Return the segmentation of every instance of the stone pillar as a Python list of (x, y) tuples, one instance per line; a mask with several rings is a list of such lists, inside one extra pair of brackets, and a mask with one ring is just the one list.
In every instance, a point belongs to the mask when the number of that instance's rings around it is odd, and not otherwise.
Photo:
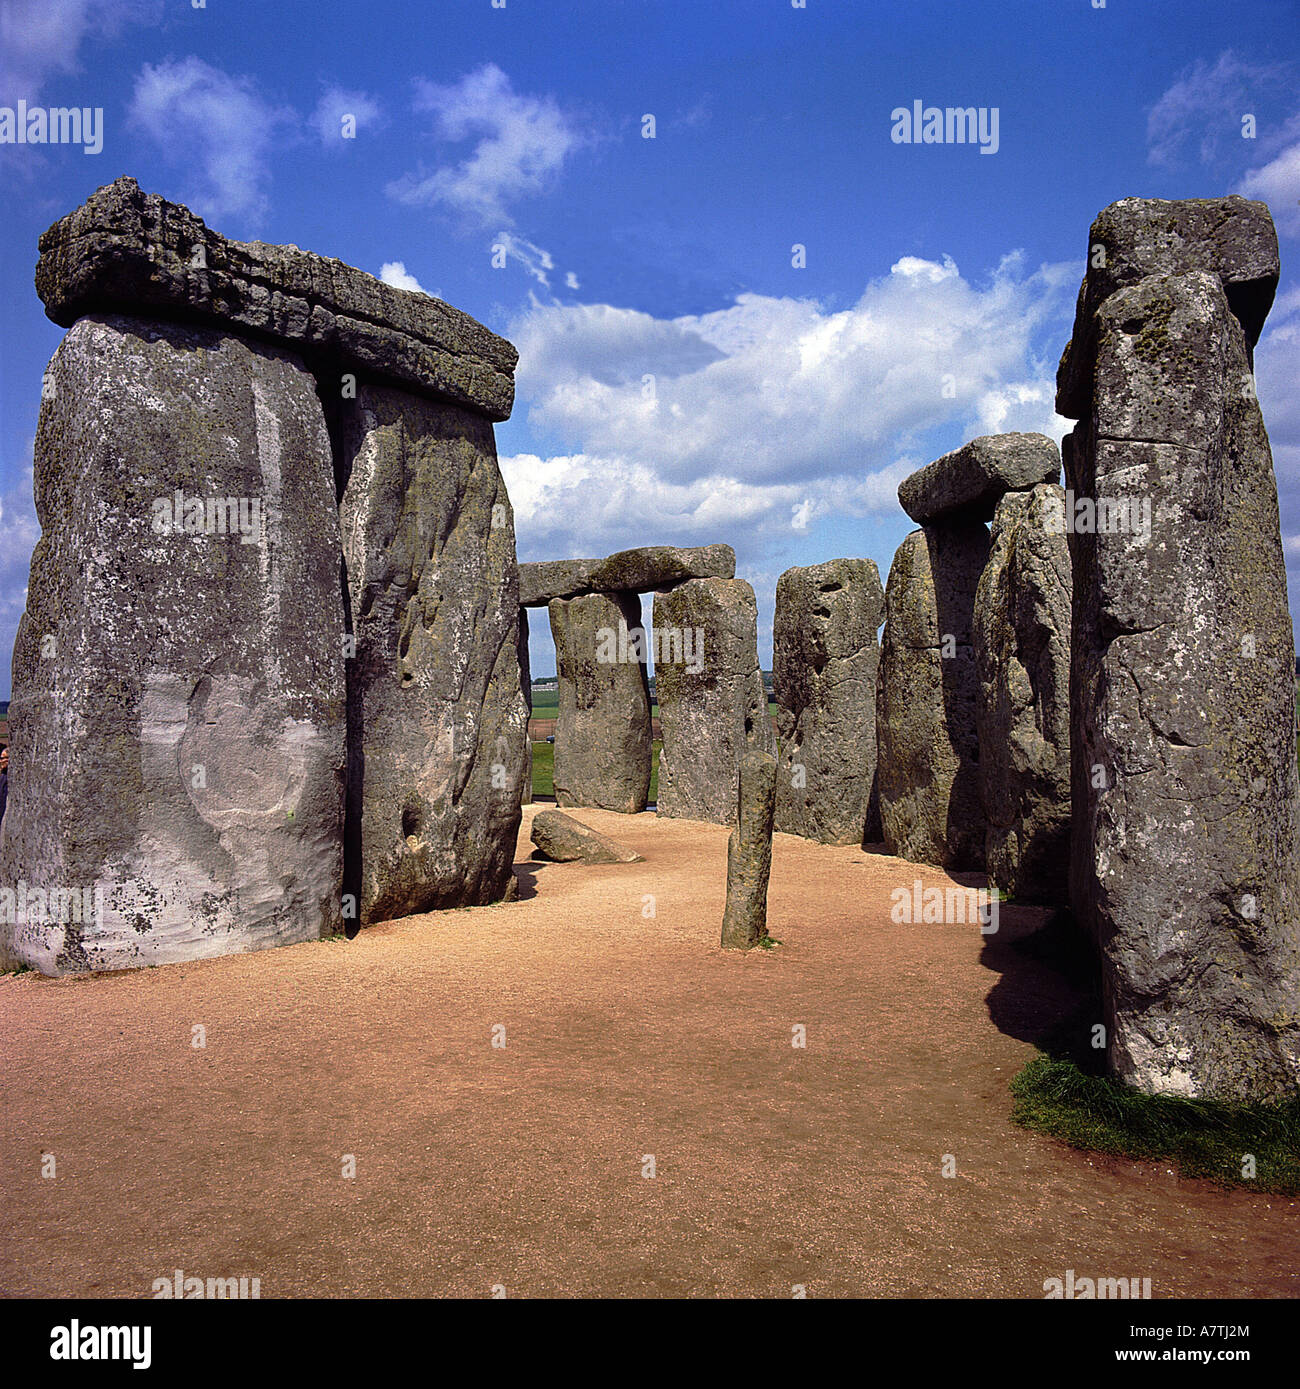
[(1093, 256), (1059, 378), (1058, 410), (1081, 418), (1065, 452), (1073, 521), (1074, 640), (1072, 757), (1075, 815), (1072, 890), (1075, 911), (1101, 948), (1110, 1066), (1118, 1077), (1147, 1092), (1247, 1101), (1292, 1098), (1300, 1087), (1300, 963), (1294, 650), (1270, 449), (1253, 388), (1251, 354), (1277, 283), (1276, 238), (1265, 205), (1235, 198), (1177, 203), (1128, 199), (1103, 211), (1091, 230)]
[[(520, 673), (520, 687), (525, 706), (526, 730), (531, 719), (532, 709), (528, 609), (521, 606), (519, 612), (518, 650)], [(521, 782), (521, 805), (532, 804), (532, 749), (531, 732), (526, 732), (524, 773)]]
[(518, 593), (513, 521), (498, 465), (490, 420), (469, 409), (392, 387), (362, 384), (354, 402), (343, 402), (336, 431), (345, 483), (339, 508), (357, 654), (349, 670), (349, 692), (361, 762), (352, 779), (360, 797), (360, 920), (364, 924), (429, 910), (499, 901), (509, 888), (526, 766), (526, 707), (520, 686)]
[(14, 656), (9, 800), (0, 835), (0, 929), (5, 957), (52, 974), (161, 964), (308, 940), (341, 930), (345, 716), (343, 607), (339, 583), (339, 534), (329, 440), (314, 380), (296, 355), (212, 329), (96, 314), (75, 322), (47, 369), (34, 455), (36, 506), (42, 527)]
[(982, 799), (987, 820), (986, 869), (991, 883), (1015, 899), (1055, 904), (1067, 903), (1071, 804), (1069, 746), (1069, 704), (1071, 572), (1065, 529), (1065, 493), (1057, 483), (1041, 483), (1030, 491), (1006, 493), (999, 502), (992, 523), (990, 556), (979, 583), (975, 606), (974, 644), (979, 684), (977, 713)]
[(989, 535), (982, 523), (944, 521), (910, 533), (897, 550), (888, 579), (877, 697), (878, 780), (883, 839), (891, 855), (956, 870), (978, 870), (984, 867), (985, 823), (979, 788), (980, 755), (976, 719), (978, 685), (971, 637), (977, 584), (988, 557)]
[(761, 944), (767, 935), (767, 897), (771, 865), (777, 770), (776, 758), (770, 752), (754, 750), (746, 752), (739, 763), (736, 821), (729, 838), (727, 892), (721, 938), (722, 948), (748, 949)]
[(775, 752), (775, 741), (757, 656), (757, 606), (752, 587), (741, 579), (704, 578), (690, 580), (654, 599), (654, 641), (656, 689), (662, 733), (657, 804), (658, 815), (727, 824), (733, 818), (740, 759), (748, 749)]
[(652, 762), (651, 720), (640, 597), (633, 593), (595, 594), (551, 601), (548, 609), (556, 653), (559, 704), (554, 749), (554, 786), (558, 806), (592, 807), (632, 814), (646, 809)]
[(776, 590), (773, 675), (780, 751), (776, 790), (776, 829), (830, 844), (861, 844), (879, 836), (879, 811), (876, 793), (876, 690), (879, 660), (878, 629), (883, 615), (884, 597), (875, 563), (866, 559), (838, 559), (814, 566), (790, 569), (781, 575)]

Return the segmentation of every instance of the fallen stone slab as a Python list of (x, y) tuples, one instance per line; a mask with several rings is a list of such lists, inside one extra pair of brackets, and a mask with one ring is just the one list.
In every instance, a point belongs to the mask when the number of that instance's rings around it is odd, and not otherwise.
[(884, 596), (875, 563), (867, 559), (836, 559), (818, 565), (788, 569), (780, 577), (776, 590), (773, 675), (780, 757), (776, 807), (776, 829), (829, 844), (860, 844), (879, 837), (879, 813), (876, 792), (876, 693), (879, 659), (878, 629), (883, 616)]
[(654, 546), (621, 551), (602, 559), (576, 559), (520, 564), (520, 602), (525, 607), (545, 606), (555, 599), (566, 599), (597, 592), (648, 592), (665, 590), (693, 578), (734, 578), (735, 551), (726, 544), (695, 547)]
[(776, 758), (770, 752), (751, 750), (742, 757), (739, 770), (736, 822), (729, 836), (727, 890), (721, 937), (722, 948), (749, 949), (762, 943), (767, 935), (767, 897), (771, 867), (777, 768)]
[(35, 285), (50, 318), (65, 328), (87, 313), (114, 312), (182, 320), (239, 329), (297, 350), (322, 377), (361, 372), (471, 408), (492, 420), (508, 419), (513, 402), (516, 349), (466, 314), (431, 296), (400, 290), (342, 262), (288, 246), (232, 241), (212, 231), (189, 208), (143, 192), (134, 179), (124, 177), (97, 190), (84, 204), (51, 226), (41, 237)]
[(644, 861), (643, 856), (558, 810), (546, 810), (537, 812), (532, 825), (530, 838), (536, 847), (535, 856), (555, 862), (579, 861), (596, 864), (624, 864)]
[(923, 524), (945, 519), (986, 522), (991, 519), (999, 499), (1007, 492), (1030, 489), (1040, 483), (1058, 481), (1061, 469), (1059, 450), (1053, 440), (1041, 434), (1015, 432), (978, 437), (905, 478), (898, 488), (899, 501), (912, 520)]
[(1112, 294), (1153, 274), (1208, 273), (1218, 278), (1232, 312), (1242, 327), (1248, 363), (1274, 299), (1281, 269), (1276, 231), (1266, 203), (1233, 195), (1221, 198), (1177, 200), (1126, 198), (1111, 204), (1100, 213), (1090, 228), (1086, 273), (1080, 287), (1072, 339), (1065, 347), (1058, 370), (1056, 409), (1064, 417), (1080, 419), (1088, 412), (1093, 392), (1092, 371), (1096, 353), (1095, 313)]

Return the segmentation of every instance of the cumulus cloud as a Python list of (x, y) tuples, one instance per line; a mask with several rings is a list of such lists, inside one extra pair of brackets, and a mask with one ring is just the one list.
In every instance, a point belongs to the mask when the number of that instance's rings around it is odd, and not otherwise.
[(237, 215), (255, 224), (267, 213), (271, 154), (278, 140), (290, 136), (297, 119), (293, 112), (270, 105), (250, 78), (232, 76), (194, 56), (142, 67), (128, 112), (130, 123), (153, 141), (165, 158), (186, 169), (192, 182), (182, 197), (206, 219)]
[(1300, 595), (1300, 399), (1294, 387), (1300, 376), (1300, 288), (1293, 288), (1278, 298), (1255, 353), (1256, 388), (1265, 424), (1270, 436), (1279, 493), (1280, 514), (1288, 575), (1288, 587), (1293, 599)]
[(1296, 115), (1281, 129), (1278, 140), (1271, 142), (1277, 149), (1276, 154), (1261, 166), (1247, 172), (1234, 190), (1245, 196), (1260, 199), (1268, 203), (1280, 233), (1300, 237), (1300, 115)]
[[(365, 132), (379, 128), (383, 121), (382, 111), (378, 101), (361, 92), (329, 85), (322, 95), (308, 121), (324, 147), (343, 149)], [(350, 116), (352, 135), (344, 135), (345, 122)]]
[(402, 203), (446, 207), (484, 225), (513, 225), (508, 205), (546, 190), (555, 181), (568, 157), (583, 141), (553, 97), (516, 94), (506, 73), (490, 62), (449, 85), (417, 82), (416, 109), (434, 115), (434, 135), (443, 142), (458, 143), (477, 137), (472, 150), (460, 162), (434, 170), (408, 174), (389, 185), (389, 195)]
[(156, 21), (162, 14), (162, 0), (5, 0), (0, 7), (0, 89), (9, 103), (22, 96), (32, 102), (50, 77), (81, 71), (80, 47), (87, 38), (112, 37), (129, 23)]
[(938, 446), (952, 447), (975, 434), (1004, 429), (1041, 430), (1059, 438), (1068, 426), (1053, 411), (1055, 366), (1080, 268), (1048, 265), (1028, 274), (1014, 255), (982, 286), (966, 281), (952, 262), (903, 258), (848, 309), (833, 311), (815, 301), (746, 294), (715, 313), (669, 319), (608, 305), (534, 305), (510, 325), (509, 335), (520, 349), (518, 388), (533, 436), (557, 441), (553, 456), (522, 454), (503, 460), (525, 554), (587, 553), (643, 541), (645, 535), (688, 541), (738, 530), (788, 535), (830, 512), (859, 516), (896, 511), (896, 483)]
[(399, 261), (387, 262), (382, 265), (379, 278), (384, 283), (397, 288), (423, 294), (429, 293), (420, 284), (416, 278), (407, 271), (403, 262)]

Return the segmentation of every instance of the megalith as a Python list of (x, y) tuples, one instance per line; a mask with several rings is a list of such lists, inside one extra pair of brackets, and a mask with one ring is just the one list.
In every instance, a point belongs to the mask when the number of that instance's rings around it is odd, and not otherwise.
[(391, 386), (363, 384), (355, 400), (341, 402), (336, 430), (343, 483), (340, 513), (355, 651), (347, 676), (352, 735), (351, 815), (359, 825), (358, 906), (362, 925), (413, 913), (501, 900), (509, 885), (527, 763), (527, 709), (521, 688), (518, 590), (512, 515), (497, 462), (491, 424), (481, 413)]
[[(457, 309), (294, 247), (227, 241), (193, 215), (121, 178), (44, 233), (35, 282), (50, 318), (70, 329), (47, 374), (34, 464), (41, 529), (14, 664), (13, 777), (0, 847), (0, 953), (52, 973), (180, 960), (302, 940), (402, 913), (500, 900), (508, 894), (526, 762), (526, 704), (521, 690), (518, 575), (511, 510), (497, 465), (491, 422), (510, 415), (515, 349)], [(93, 921), (34, 926), (12, 909), (30, 886), (43, 895), (92, 889)]]
[(989, 532), (980, 522), (947, 521), (909, 533), (897, 550), (886, 585), (884, 630), (878, 676), (876, 719), (878, 751), (877, 778), (883, 839), (890, 854), (955, 870), (979, 870), (985, 865), (985, 822), (979, 786), (980, 753), (976, 716), (978, 689), (972, 634), (976, 590), (989, 553)]
[(656, 692), (662, 732), (657, 803), (658, 815), (729, 824), (735, 812), (740, 759), (748, 749), (775, 753), (775, 739), (757, 655), (757, 605), (752, 587), (741, 579), (706, 578), (689, 580), (655, 597), (653, 612)]
[(42, 528), (14, 652), (11, 787), (0, 839), (0, 928), (8, 959), (53, 974), (154, 965), (309, 940), (341, 929), (345, 742), (344, 621), (339, 582), (339, 530), (330, 447), (315, 381), (296, 355), (212, 329), (109, 315), (90, 315), (73, 324), (47, 368), (34, 454), (35, 501)]
[(1018, 900), (1064, 905), (1068, 900), (1070, 815), (1069, 692), (1072, 581), (1065, 529), (1065, 492), (1056, 482), (1043, 482), (1028, 491), (1007, 492), (999, 501), (992, 521), (989, 558), (979, 582), (975, 603), (974, 643), (978, 682), (977, 724), (983, 806), (987, 820), (986, 868), (991, 884)]
[(550, 601), (549, 616), (556, 654), (559, 702), (554, 745), (554, 788), (558, 806), (591, 807), (633, 814), (646, 809), (652, 766), (651, 718), (640, 598), (635, 593), (593, 594)]
[(773, 677), (780, 754), (776, 786), (776, 829), (829, 844), (860, 844), (879, 837), (879, 811), (876, 790), (876, 691), (879, 661), (878, 630), (883, 617), (884, 597), (875, 563), (867, 559), (835, 559), (816, 566), (789, 568), (778, 580), (775, 603)]
[(751, 949), (767, 939), (767, 900), (772, 856), (777, 770), (777, 759), (767, 751), (750, 749), (740, 759), (735, 820), (728, 842), (726, 898), (721, 936), (721, 947), (731, 949)]
[(1145, 1092), (1246, 1101), (1292, 1098), (1300, 1087), (1300, 960), (1294, 650), (1270, 448), (1253, 386), (1251, 354), (1278, 279), (1276, 240), (1266, 206), (1233, 197), (1180, 203), (1126, 199), (1103, 212), (1092, 227), (1090, 265), (1058, 381), (1058, 410), (1080, 419), (1065, 451), (1073, 570), (1072, 775), (1075, 818), (1071, 889), (1074, 908), (1101, 950), (1109, 1065), (1117, 1076)]
[(528, 729), (532, 714), (531, 666), (529, 644), (529, 625), (528, 610), (521, 605), (519, 612), (519, 624), (517, 640), (521, 693), (525, 706), (526, 735), (524, 771), (521, 786), (520, 804), (526, 805), (532, 803), (532, 752), (531, 733)]

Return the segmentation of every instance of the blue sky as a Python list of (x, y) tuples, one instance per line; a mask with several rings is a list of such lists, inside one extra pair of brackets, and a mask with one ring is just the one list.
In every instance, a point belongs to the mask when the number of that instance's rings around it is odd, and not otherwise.
[[(0, 104), (103, 107), (103, 149), (0, 145), (6, 215), (0, 242), (0, 699), (9, 695), (9, 660), (37, 529), (31, 502), (32, 451), (42, 371), (62, 332), (45, 318), (31, 281), (40, 231), (118, 175), (191, 206), (224, 235), (294, 243), (449, 300), (520, 347), (516, 414), (496, 431), (524, 560), (596, 554), (636, 544), (730, 542), (760, 601), (760, 657), (770, 664), (772, 597), (781, 570), (841, 555), (869, 555), (884, 575), (909, 524), (894, 495), (901, 476), (976, 434), (1015, 428), (1065, 432), (1052, 407), (1055, 365), (1069, 332), (1091, 218), (1119, 196), (1202, 197), (1238, 190), (1269, 201), (1281, 232), (1283, 283), (1256, 360), (1259, 393), (1274, 445), (1293, 598), (1300, 578), (1300, 247), (1300, 10), (1289, 0), (1223, 5), (1220, 0), (972, 0), (882, 5), (865, 0), (654, 0), (443, 0), (422, 4), (155, 0), (0, 0)], [(999, 146), (894, 144), (891, 112), (913, 103), (998, 108)], [(534, 672), (554, 670), (546, 621), (533, 619)], [(1256, 138), (1242, 139), (1244, 115), (1256, 117)]]

